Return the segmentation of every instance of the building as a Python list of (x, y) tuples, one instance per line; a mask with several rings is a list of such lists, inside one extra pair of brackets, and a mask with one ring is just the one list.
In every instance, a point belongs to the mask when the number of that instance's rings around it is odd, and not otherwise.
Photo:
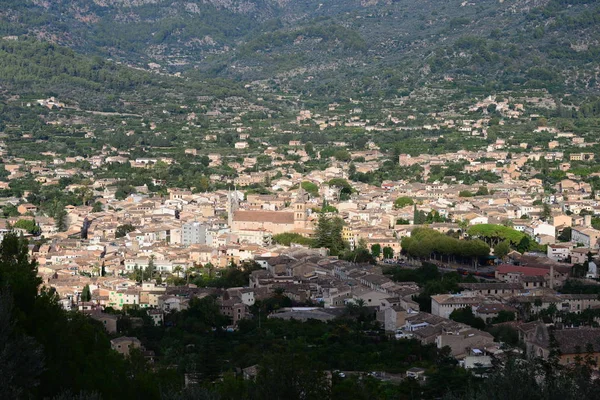
[(191, 222), (183, 224), (182, 229), (182, 244), (188, 246), (194, 244), (206, 244), (206, 238), (207, 226), (199, 222)]
[(600, 230), (598, 230), (581, 226), (572, 227), (572, 233), (571, 240), (576, 243), (579, 243), (583, 244), (583, 247), (598, 249), (599, 245), (598, 242), (600, 238)]
[(557, 244), (549, 244), (547, 248), (547, 257), (555, 261), (564, 261), (568, 259), (570, 255), (571, 251), (574, 247), (574, 243), (559, 243)]
[(131, 349), (141, 349), (142, 347), (140, 340), (135, 337), (123, 337), (116, 338), (111, 340), (111, 348), (121, 354), (125, 356), (129, 356)]
[(594, 159), (594, 154), (592, 153), (574, 153), (570, 155), (570, 161), (590, 161)]
[(560, 351), (559, 362), (562, 365), (567, 365), (574, 364), (577, 359), (589, 355), (595, 363), (594, 368), (598, 369), (598, 365), (600, 354), (600, 328), (592, 328), (556, 329), (551, 332), (549, 327), (542, 323), (537, 323), (533, 328), (528, 330), (525, 334), (524, 341), (526, 345), (526, 350), (529, 357), (538, 357), (546, 359), (549, 357), (551, 351), (550, 338), (552, 333)]
[(261, 211), (239, 210), (235, 204), (229, 205), (232, 210), (231, 227), (232, 232), (255, 231), (260, 230), (265, 231), (274, 235), (289, 232), (301, 232), (307, 228), (308, 222), (308, 213), (306, 205), (304, 191), (300, 189), (295, 201), (292, 205), (293, 211)]
[(35, 214), (37, 211), (37, 206), (33, 205), (35, 204), (26, 203), (25, 204), (21, 204), (17, 207), (17, 211), (22, 215), (24, 214), (31, 213)]
[(449, 294), (443, 294), (441, 295), (436, 295), (431, 297), (432, 305), (432, 314), (444, 318), (448, 319), (453, 311), (463, 308), (477, 306), (485, 302), (485, 297), (477, 295)]
[(113, 314), (109, 314), (101, 312), (93, 312), (89, 314), (91, 318), (101, 322), (108, 333), (112, 334), (117, 332), (117, 326), (118, 316)]

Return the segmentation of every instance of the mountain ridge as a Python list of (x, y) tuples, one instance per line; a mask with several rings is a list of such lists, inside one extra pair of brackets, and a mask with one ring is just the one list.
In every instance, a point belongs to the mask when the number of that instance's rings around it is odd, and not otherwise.
[(0, 32), (4, 35), (26, 35), (68, 46), (79, 52), (117, 60), (132, 65), (207, 79), (218, 77), (244, 82), (271, 81), (274, 89), (311, 93), (317, 95), (359, 94), (393, 96), (420, 85), (434, 84), (498, 90), (547, 87), (554, 92), (577, 91), (596, 93), (599, 89), (595, 63), (600, 61), (599, 40), (600, 0), (484, 0), (477, 2), (457, 0), (427, 0), (417, 3), (406, 0), (339, 0), (320, 3), (308, 0), (105, 0), (83, 1), (3, 0), (0, 15)]

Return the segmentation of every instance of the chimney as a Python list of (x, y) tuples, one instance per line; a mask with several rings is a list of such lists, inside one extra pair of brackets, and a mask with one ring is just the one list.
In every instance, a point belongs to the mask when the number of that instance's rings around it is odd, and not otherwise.
[(584, 221), (583, 225), (588, 228), (590, 228), (592, 223), (592, 217), (593, 216), (585, 214), (587, 215), (584, 215)]

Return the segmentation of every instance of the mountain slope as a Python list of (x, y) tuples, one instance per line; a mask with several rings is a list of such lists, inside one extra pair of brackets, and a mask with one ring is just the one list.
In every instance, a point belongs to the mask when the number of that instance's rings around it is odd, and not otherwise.
[(334, 0), (323, 2), (308, 0), (61, 0), (2, 0), (0, 15), (0, 31), (4, 35), (27, 34), (66, 45), (78, 51), (109, 57), (146, 68), (150, 66), (163, 71), (188, 73), (194, 77), (221, 77), (244, 81), (260, 81), (276, 90), (289, 90), (327, 96), (364, 94), (394, 96), (421, 85), (438, 84), (478, 91), (544, 87), (556, 92), (571, 91), (598, 92), (597, 65), (600, 60), (600, 0), (483, 0), (477, 1), (451, 0)]

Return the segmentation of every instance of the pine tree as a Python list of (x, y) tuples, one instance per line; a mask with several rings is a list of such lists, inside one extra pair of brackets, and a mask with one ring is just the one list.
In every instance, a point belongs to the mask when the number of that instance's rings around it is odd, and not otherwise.
[(66, 221), (67, 213), (64, 207), (60, 207), (56, 212), (55, 217), (55, 221), (56, 227), (58, 231), (63, 232), (67, 230), (67, 223)]
[(101, 267), (101, 276), (104, 277), (106, 276), (105, 263), (103, 260)]
[(85, 286), (82, 291), (81, 296), (81, 301), (84, 302), (89, 302), (91, 299), (91, 293), (89, 285), (85, 285)]

